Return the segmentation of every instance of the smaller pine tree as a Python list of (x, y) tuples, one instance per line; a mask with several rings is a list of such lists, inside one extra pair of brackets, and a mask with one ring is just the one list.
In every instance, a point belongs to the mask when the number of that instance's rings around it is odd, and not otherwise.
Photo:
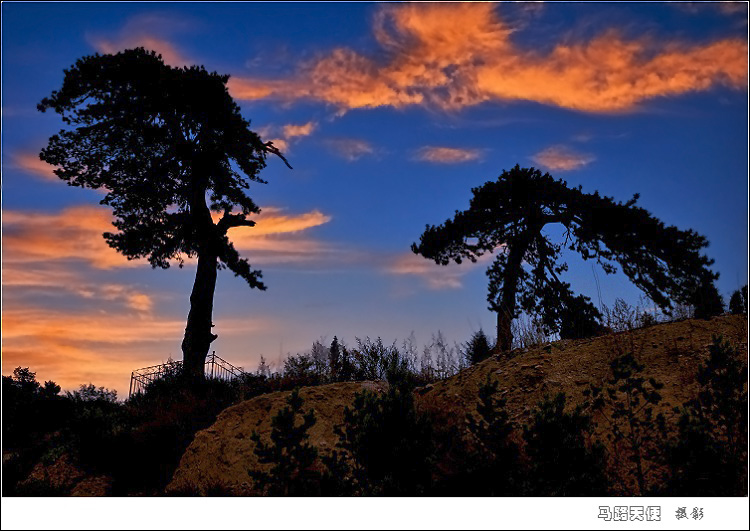
[(529, 461), (524, 480), (524, 494), (528, 496), (602, 496), (607, 494), (607, 483), (605, 475), (604, 447), (600, 443), (586, 444), (592, 429), (591, 417), (584, 413), (584, 405), (578, 405), (572, 412), (565, 412), (566, 395), (559, 392), (554, 398), (546, 397), (533, 412), (532, 424), (524, 426), (525, 451)]
[(679, 421), (677, 439), (670, 444), (667, 453), (667, 461), (670, 473), (667, 489), (667, 495), (694, 496), (747, 496), (747, 432), (748, 428), (747, 401), (747, 365), (741, 362), (738, 351), (720, 337), (714, 336), (706, 363), (700, 366), (696, 377), (701, 387), (697, 398), (684, 403)]
[(465, 488), (464, 495), (488, 496), (508, 496), (517, 495), (517, 490), (520, 483), (519, 464), (519, 447), (510, 439), (513, 429), (505, 404), (505, 399), (495, 399), (499, 384), (488, 375), (486, 381), (480, 387), (478, 392), (479, 402), (477, 408), (478, 416), (467, 414), (468, 427), (476, 443), (476, 449), (468, 456), (465, 473)]
[(734, 291), (730, 299), (729, 306), (729, 310), (732, 315), (747, 315), (747, 296), (748, 286), (746, 285), (739, 290)]
[(417, 412), (409, 384), (393, 382), (386, 393), (378, 394), (366, 391), (356, 394), (352, 407), (345, 408), (343, 425), (335, 428), (340, 441), (337, 445), (349, 456), (345, 462), (333, 460), (339, 469), (331, 472), (351, 479), (351, 491), (362, 495), (409, 496), (426, 494), (431, 487), (433, 458), (434, 454), (431, 423), (427, 417)]
[[(260, 464), (272, 464), (269, 472), (258, 470), (248, 470), (249, 474), (255, 482), (257, 488), (267, 494), (274, 496), (303, 496), (320, 494), (321, 473), (314, 467), (318, 454), (316, 448), (309, 443), (308, 431), (316, 422), (315, 413), (312, 409), (305, 413), (302, 409), (303, 400), (299, 395), (299, 390), (295, 389), (288, 397), (286, 406), (280, 410), (272, 419), (271, 444), (262, 440), (257, 432), (253, 432), (251, 440), (256, 446), (254, 451)], [(297, 421), (300, 416), (301, 422)]]
[[(654, 407), (660, 403), (662, 398), (659, 391), (664, 385), (652, 378), (646, 379), (642, 374), (645, 366), (639, 363), (630, 352), (614, 359), (610, 364), (611, 376), (602, 393), (602, 388), (592, 387), (585, 394), (591, 393), (593, 399), (593, 408), (601, 413), (608, 428), (607, 437), (610, 441), (617, 474), (622, 466), (621, 461), (624, 455), (628, 472), (635, 480), (639, 495), (647, 495), (649, 491), (647, 480), (652, 471), (656, 470), (662, 459), (661, 444), (667, 435), (664, 414), (654, 414)], [(619, 477), (619, 484), (627, 484)]]
[(713, 281), (709, 276), (704, 276), (700, 283), (691, 296), (690, 302), (694, 308), (694, 318), (699, 319), (708, 319), (723, 314), (724, 310), (724, 302)]
[(489, 340), (483, 330), (480, 327), (479, 331), (475, 332), (469, 341), (465, 344), (464, 353), (464, 357), (469, 365), (473, 365), (485, 360), (491, 355), (492, 348)]

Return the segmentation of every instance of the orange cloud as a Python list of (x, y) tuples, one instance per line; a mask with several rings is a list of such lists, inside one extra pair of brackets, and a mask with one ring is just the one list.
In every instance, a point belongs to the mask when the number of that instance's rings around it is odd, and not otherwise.
[(333, 149), (333, 152), (351, 162), (355, 161), (363, 156), (373, 154), (375, 151), (372, 145), (363, 140), (353, 139), (330, 139), (325, 142)]
[(102, 38), (92, 38), (91, 40), (93, 45), (99, 53), (106, 54), (113, 54), (128, 49), (139, 47), (155, 51), (161, 55), (165, 63), (175, 67), (179, 67), (192, 65), (194, 61), (182, 55), (173, 44), (165, 40), (145, 34), (129, 34), (117, 40), (110, 40)]
[[(170, 355), (177, 359), (181, 357), (180, 345), (185, 325), (184, 319), (160, 319), (150, 316), (146, 318), (127, 313), (108, 314), (99, 311), (74, 313), (34, 307), (3, 307), (2, 372), (9, 375), (16, 366), (28, 367), (37, 372), (37, 380), (52, 379), (66, 389), (75, 389), (79, 384), (91, 382), (118, 390), (121, 398), (126, 397), (131, 370), (163, 361)], [(223, 319), (216, 325), (221, 337), (240, 337), (255, 330), (267, 329), (276, 325), (268, 320)]]
[(413, 275), (422, 278), (426, 283), (429, 289), (437, 290), (448, 289), (456, 289), (462, 287), (462, 277), (474, 269), (477, 264), (481, 265), (493, 259), (493, 254), (486, 254), (478, 258), (476, 263), (468, 262), (460, 265), (454, 264), (443, 266), (425, 258), (412, 253), (404, 253), (394, 258), (385, 266), (385, 272), (394, 275)]
[[(101, 233), (116, 230), (111, 224), (113, 218), (108, 208), (89, 206), (68, 207), (60, 213), (48, 214), (36, 212), (3, 211), (3, 264), (76, 260), (85, 262), (99, 269), (131, 267), (147, 264), (145, 259), (129, 260), (107, 245)], [(285, 215), (282, 209), (269, 207), (257, 216), (255, 227), (239, 227), (230, 230), (230, 237), (237, 249), (246, 250), (260, 249), (266, 251), (266, 261), (273, 261), (273, 251), (278, 251), (280, 261), (286, 261), (293, 246), (308, 251), (297, 257), (309, 256), (312, 251), (322, 247), (297, 236), (295, 240), (285, 241), (277, 238), (283, 235), (293, 235), (328, 222), (332, 217), (316, 210), (298, 215)], [(218, 219), (221, 214), (214, 214), (214, 219)]]
[(539, 165), (551, 170), (556, 170), (567, 171), (577, 169), (586, 165), (596, 159), (592, 155), (577, 153), (568, 149), (563, 146), (551, 146), (533, 156), (531, 159)]
[(511, 39), (514, 29), (501, 19), (495, 3), (385, 4), (376, 15), (373, 32), (381, 49), (377, 56), (368, 57), (346, 48), (336, 48), (329, 54), (301, 67), (296, 76), (290, 79), (268, 80), (231, 77), (229, 88), (234, 97), (241, 99), (275, 98), (288, 101), (306, 98), (333, 104), (342, 112), (350, 109), (389, 106), (425, 105), (445, 109), (457, 109), (487, 101), (529, 101), (589, 112), (612, 112), (633, 110), (643, 101), (662, 96), (672, 96), (723, 85), (742, 90), (747, 86), (747, 43), (744, 39), (729, 38), (703, 44), (672, 41), (660, 42), (647, 38), (628, 40), (614, 30), (608, 30), (588, 42), (560, 43), (546, 54), (517, 46)]
[(55, 167), (41, 160), (37, 154), (27, 153), (22, 153), (13, 157), (14, 165), (28, 173), (41, 177), (45, 180), (50, 181), (55, 181), (59, 182), (60, 180), (53, 172)]
[(445, 147), (435, 147), (427, 146), (418, 151), (417, 158), (420, 160), (436, 163), (451, 164), (466, 162), (478, 159), (481, 155), (481, 151), (477, 149), (465, 149)]
[(283, 153), (284, 153), (288, 152), (289, 148), (289, 144), (287, 140), (280, 138), (275, 138), (271, 140), (272, 144), (277, 148)]
[(132, 267), (144, 264), (145, 260), (129, 260), (107, 245), (101, 234), (108, 231), (117, 232), (111, 223), (113, 219), (108, 209), (100, 207), (84, 206), (68, 207), (61, 212), (52, 214), (36, 212), (12, 211), (3, 211), (3, 262), (34, 262), (54, 260), (82, 260), (100, 269), (109, 269), (115, 267)]
[(286, 138), (289, 139), (296, 137), (301, 137), (308, 136), (314, 131), (317, 126), (316, 122), (309, 122), (307, 123), (298, 125), (290, 124), (283, 126), (283, 133)]

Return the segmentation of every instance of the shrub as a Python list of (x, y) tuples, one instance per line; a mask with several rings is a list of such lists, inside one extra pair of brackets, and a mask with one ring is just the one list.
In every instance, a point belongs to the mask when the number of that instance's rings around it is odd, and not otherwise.
[[(272, 464), (270, 471), (248, 470), (258, 489), (267, 494), (275, 496), (302, 496), (320, 494), (321, 473), (314, 468), (318, 452), (309, 442), (308, 429), (317, 423), (313, 409), (305, 413), (302, 409), (303, 401), (296, 388), (287, 399), (287, 406), (281, 409), (272, 419), (271, 444), (262, 441), (257, 432), (253, 432), (251, 439), (256, 446), (254, 451), (260, 464)], [(301, 422), (297, 422), (297, 417), (301, 417)]]
[(729, 310), (732, 315), (747, 315), (748, 302), (747, 298), (748, 294), (748, 286), (747, 285), (733, 292), (729, 304)]
[(345, 408), (343, 425), (336, 428), (339, 439), (338, 447), (347, 451), (349, 457), (336, 456), (336, 470), (328, 463), (332, 475), (350, 478), (352, 491), (358, 494), (394, 496), (411, 495), (423, 495), (429, 491), (431, 484), (433, 457), (433, 445), (431, 424), (428, 417), (417, 412), (409, 385), (397, 384), (390, 385), (388, 391), (381, 395), (366, 391), (356, 394), (351, 408)]
[(701, 387), (698, 397), (683, 404), (679, 421), (677, 439), (670, 443), (667, 453), (667, 459), (670, 475), (666, 490), (668, 494), (686, 496), (746, 496), (747, 468), (747, 366), (740, 361), (737, 350), (721, 338), (715, 336), (709, 348), (709, 357), (705, 364), (700, 366), (696, 377)]
[(490, 496), (505, 496), (518, 495), (521, 481), (519, 454), (519, 448), (511, 439), (513, 428), (505, 407), (505, 399), (495, 399), (498, 387), (497, 381), (492, 381), (489, 375), (478, 391), (479, 401), (477, 409), (478, 417), (470, 414), (467, 415), (468, 426), (476, 445), (474, 449), (468, 453), (461, 491), (461, 495)]
[(469, 341), (465, 344), (463, 354), (466, 361), (469, 365), (473, 365), (485, 360), (491, 355), (492, 348), (489, 340), (483, 330), (480, 327), (480, 330), (474, 333)]
[(626, 478), (619, 477), (619, 471), (624, 461), (630, 475), (635, 478), (639, 495), (645, 495), (650, 491), (646, 481), (650, 474), (656, 470), (661, 462), (663, 442), (666, 438), (666, 427), (664, 414), (654, 415), (653, 409), (662, 400), (659, 391), (664, 385), (652, 378), (647, 380), (641, 375), (646, 366), (639, 364), (631, 352), (614, 359), (610, 364), (611, 376), (604, 389), (592, 386), (589, 391), (594, 400), (593, 408), (601, 413), (608, 428), (607, 437), (610, 442), (618, 484), (624, 487), (627, 483)]
[(694, 318), (699, 319), (708, 319), (723, 314), (724, 310), (724, 302), (715, 285), (712, 279), (705, 277), (697, 287), (691, 297), (689, 301), (694, 308)]
[(137, 493), (151, 495), (161, 492), (169, 482), (186, 448), (192, 441), (196, 432), (210, 426), (220, 412), (238, 400), (240, 394), (239, 383), (215, 379), (208, 379), (198, 382), (189, 382), (178, 373), (150, 383), (144, 393), (132, 396), (126, 403), (128, 429), (122, 430), (114, 437), (108, 452), (119, 457), (111, 460), (105, 472), (113, 477), (113, 494), (118, 495)]
[(522, 429), (528, 465), (525, 473), (524, 494), (532, 496), (601, 496), (606, 494), (607, 484), (604, 474), (604, 448), (599, 442), (587, 445), (586, 440), (590, 435), (592, 426), (591, 417), (583, 413), (584, 405), (579, 405), (571, 412), (564, 412), (566, 397), (564, 393), (559, 393), (553, 398), (546, 397), (532, 413), (533, 417), (532, 423)]

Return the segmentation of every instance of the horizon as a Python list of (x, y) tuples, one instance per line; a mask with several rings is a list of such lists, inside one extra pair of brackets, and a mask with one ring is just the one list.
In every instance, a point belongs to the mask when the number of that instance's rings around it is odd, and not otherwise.
[[(625, 201), (640, 193), (638, 204), (669, 225), (706, 235), (723, 299), (748, 282), (748, 170), (747, 3), (715, 4), (348, 4), (343, 8), (327, 4), (3, 4), (2, 374), (21, 365), (69, 390), (88, 383), (113, 389), (125, 399), (132, 370), (179, 358), (195, 267), (152, 269), (145, 260), (129, 261), (107, 246), (100, 233), (111, 229), (111, 209), (99, 205), (100, 192), (66, 186), (37, 155), (62, 125), (57, 114), (36, 112), (36, 104), (62, 85), (63, 71), (81, 57), (142, 46), (157, 51), (170, 66), (197, 65), (231, 76), (227, 87), (254, 130), (280, 148), (294, 169), (272, 156), (260, 176), (269, 184), (252, 184), (247, 194), (263, 209), (254, 228), (232, 229), (231, 238), (252, 266), (262, 270), (268, 291), (253, 290), (226, 270), (218, 273), (213, 320), (218, 338), (209, 349), (233, 365), (254, 371), (262, 354), (275, 370), (287, 355), (307, 351), (316, 339), (329, 343), (336, 336), (351, 346), (357, 337), (401, 343), (413, 332), (421, 349), (439, 330), (451, 345), (465, 342), (479, 329), (495, 336), (495, 314), (486, 309), (486, 261), (441, 267), (409, 251), (427, 225), (438, 225), (467, 207), (472, 190), (516, 165), (533, 166), (575, 186)], [(601, 268), (565, 252), (570, 269), (563, 278), (597, 305), (612, 306), (618, 298), (637, 305), (642, 294), (623, 274), (605, 275)], [(545, 231), (559, 237), (558, 226)]]

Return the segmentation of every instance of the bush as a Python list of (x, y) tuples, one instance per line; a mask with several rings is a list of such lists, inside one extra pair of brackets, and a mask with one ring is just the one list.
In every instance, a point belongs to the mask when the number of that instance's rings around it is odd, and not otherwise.
[(722, 298), (714, 284), (713, 280), (706, 276), (697, 287), (689, 300), (694, 309), (694, 318), (699, 319), (709, 319), (716, 316), (722, 315), (724, 311), (724, 303)]
[(389, 386), (388, 391), (381, 395), (366, 391), (356, 394), (351, 408), (347, 407), (344, 412), (344, 424), (336, 429), (339, 439), (338, 447), (347, 451), (349, 457), (335, 456), (335, 469), (328, 460), (330, 474), (350, 479), (352, 492), (365, 495), (404, 496), (423, 495), (430, 490), (432, 477), (433, 453), (432, 427), (428, 417), (417, 412), (410, 386), (396, 383)]
[(492, 348), (489, 340), (481, 327), (479, 331), (474, 333), (469, 341), (465, 345), (463, 354), (466, 361), (469, 365), (473, 365), (485, 360), (491, 355)]
[(564, 412), (566, 399), (565, 393), (559, 393), (553, 398), (546, 397), (533, 412), (532, 424), (524, 427), (525, 451), (528, 461), (523, 490), (526, 496), (604, 496), (607, 491), (607, 483), (604, 474), (604, 448), (600, 443), (586, 444), (586, 440), (591, 433), (592, 424), (590, 416), (583, 413), (584, 405), (578, 405), (573, 412)]
[(210, 378), (196, 382), (185, 379), (178, 371), (164, 378), (150, 383), (144, 393), (134, 395), (125, 404), (128, 426), (114, 437), (107, 451), (111, 454), (118, 455), (118, 459), (111, 459), (105, 472), (113, 477), (113, 491), (115, 495), (135, 493), (152, 495), (161, 492), (169, 482), (186, 448), (192, 441), (196, 432), (212, 425), (218, 414), (241, 398), (240, 383)]
[(601, 323), (602, 315), (592, 303), (589, 298), (582, 295), (570, 298), (562, 309), (559, 331), (560, 339), (582, 339), (600, 335), (603, 331), (603, 327)]
[(732, 315), (747, 315), (748, 303), (748, 286), (746, 285), (739, 290), (734, 291), (730, 299), (729, 310)]
[[(272, 419), (271, 445), (262, 441), (257, 432), (253, 432), (251, 439), (256, 446), (254, 451), (260, 464), (273, 464), (269, 472), (252, 470), (248, 471), (260, 491), (273, 496), (303, 496), (320, 494), (322, 474), (314, 468), (318, 453), (316, 449), (309, 444), (307, 430), (316, 423), (314, 411), (303, 412), (302, 408), (303, 402), (296, 388), (287, 399), (287, 406), (281, 409)], [(297, 422), (297, 416), (301, 417), (301, 422)]]
[(747, 496), (747, 432), (748, 428), (747, 405), (747, 366), (740, 361), (738, 351), (720, 337), (715, 336), (709, 350), (709, 357), (705, 364), (700, 366), (696, 377), (701, 387), (698, 397), (683, 404), (679, 421), (677, 439), (670, 443), (667, 453), (667, 459), (670, 475), (666, 489), (668, 495), (693, 496)]
[(477, 409), (478, 417), (467, 415), (468, 426), (475, 442), (475, 448), (468, 453), (460, 494), (479, 496), (519, 496), (521, 476), (518, 446), (511, 439), (513, 428), (505, 407), (505, 400), (495, 398), (498, 387), (497, 381), (492, 381), (488, 375), (486, 381), (478, 390), (479, 402)]
[(646, 480), (658, 467), (662, 460), (663, 443), (666, 439), (666, 427), (664, 414), (654, 415), (653, 408), (662, 400), (659, 391), (664, 385), (652, 378), (647, 380), (641, 375), (645, 366), (637, 362), (631, 352), (615, 358), (610, 364), (611, 376), (602, 392), (602, 388), (591, 387), (589, 391), (594, 400), (593, 408), (602, 414), (608, 429), (607, 435), (614, 460), (615, 473), (619, 485), (627, 488), (628, 480), (618, 474), (623, 464), (635, 481), (639, 495), (645, 495), (651, 492)]

